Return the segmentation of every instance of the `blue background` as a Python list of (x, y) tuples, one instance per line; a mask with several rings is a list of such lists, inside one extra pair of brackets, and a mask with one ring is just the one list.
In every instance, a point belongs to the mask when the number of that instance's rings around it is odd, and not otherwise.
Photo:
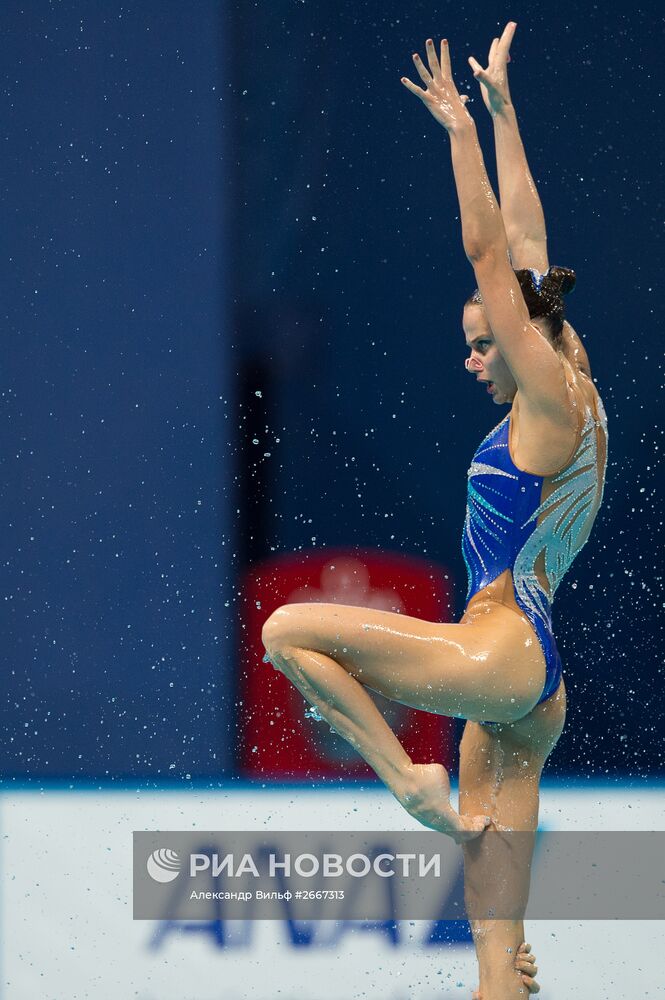
[(178, 4), (9, 4), (2, 7), (2, 257), (3, 351), (2, 388), (4, 530), (2, 534), (4, 667), (3, 772), (39, 775), (162, 776), (217, 772), (230, 763), (229, 700), (221, 682), (220, 665), (231, 663), (232, 643), (225, 606), (230, 591), (228, 490), (230, 379), (225, 346), (224, 181), (220, 119), (222, 37), (216, 4), (200, 4), (194, 19)]

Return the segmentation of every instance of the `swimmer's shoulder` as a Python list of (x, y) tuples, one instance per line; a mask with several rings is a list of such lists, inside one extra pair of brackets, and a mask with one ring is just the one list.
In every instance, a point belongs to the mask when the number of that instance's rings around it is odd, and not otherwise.
[(561, 351), (564, 357), (568, 362), (573, 370), (585, 376), (592, 382), (592, 376), (589, 358), (585, 348), (579, 336), (570, 323), (566, 319), (563, 326)]
[(562, 354), (564, 361), (564, 368), (568, 373), (568, 383), (574, 394), (581, 395), (585, 408), (589, 409), (602, 420), (606, 418), (601, 396), (592, 375), (589, 359), (581, 340), (576, 332), (568, 322), (564, 321)]

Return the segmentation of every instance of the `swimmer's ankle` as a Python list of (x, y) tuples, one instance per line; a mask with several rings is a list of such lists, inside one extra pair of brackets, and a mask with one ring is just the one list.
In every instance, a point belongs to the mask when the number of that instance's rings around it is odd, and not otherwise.
[(528, 990), (521, 977), (520, 971), (514, 967), (518, 949), (524, 940), (524, 925), (522, 920), (476, 920), (470, 921), (478, 963), (480, 979), (479, 989), (482, 1000), (526, 1000)]
[(419, 777), (417, 775), (417, 766), (410, 759), (408, 764), (399, 768), (399, 772), (396, 772), (394, 780), (390, 782), (389, 788), (392, 793), (403, 806), (407, 799), (412, 797), (418, 792), (420, 785)]
[(519, 972), (513, 969), (511, 974), (505, 975), (494, 975), (480, 980), (479, 989), (481, 1000), (526, 1000), (529, 994), (528, 988), (524, 983)]

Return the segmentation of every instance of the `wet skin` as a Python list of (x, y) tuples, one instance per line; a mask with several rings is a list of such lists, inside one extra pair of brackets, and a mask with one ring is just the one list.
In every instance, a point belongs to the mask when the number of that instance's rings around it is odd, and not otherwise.
[(473, 304), (465, 307), (463, 317), (463, 326), (466, 342), (471, 351), (465, 367), (475, 376), (477, 381), (487, 386), (494, 403), (498, 405), (510, 403), (516, 395), (517, 385), (510, 370), (501, 355), (495, 341), (484, 310), (480, 304)]

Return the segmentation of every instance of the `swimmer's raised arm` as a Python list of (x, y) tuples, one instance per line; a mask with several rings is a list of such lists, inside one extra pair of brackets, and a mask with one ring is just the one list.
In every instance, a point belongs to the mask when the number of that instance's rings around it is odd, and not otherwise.
[(454, 172), (461, 212), (463, 245), (469, 260), (491, 251), (508, 253), (507, 241), (501, 213), (487, 176), (476, 132), (475, 124), (453, 82), (447, 39), (441, 41), (439, 62), (432, 39), (428, 39), (426, 43), (429, 72), (417, 52), (413, 54), (414, 65), (427, 89), (423, 90), (404, 76), (400, 80), (409, 90), (420, 98), (433, 116), (446, 130), (450, 138)]
[(441, 62), (437, 57), (432, 38), (426, 43), (429, 72), (416, 52), (413, 57), (416, 68), (426, 88), (422, 90), (405, 77), (401, 78), (404, 86), (420, 98), (434, 117), (449, 134), (453, 168), (460, 209), (464, 250), (473, 267), (489, 324), (501, 352), (526, 400), (541, 410), (559, 417), (568, 399), (568, 392), (558, 357), (549, 342), (531, 322), (521, 289), (508, 257), (508, 245), (502, 215), (487, 175), (474, 123), (453, 82), (447, 41), (441, 41)]
[(530, 172), (509, 88), (507, 65), (510, 60), (510, 47), (517, 24), (509, 21), (500, 38), (494, 38), (489, 51), (487, 68), (483, 69), (474, 57), (469, 57), (469, 63), (479, 84), (484, 102), (493, 120), (499, 188), (500, 205), (513, 265), (516, 268), (534, 268), (544, 273), (548, 266), (546, 226), (542, 207), (535, 183)]

